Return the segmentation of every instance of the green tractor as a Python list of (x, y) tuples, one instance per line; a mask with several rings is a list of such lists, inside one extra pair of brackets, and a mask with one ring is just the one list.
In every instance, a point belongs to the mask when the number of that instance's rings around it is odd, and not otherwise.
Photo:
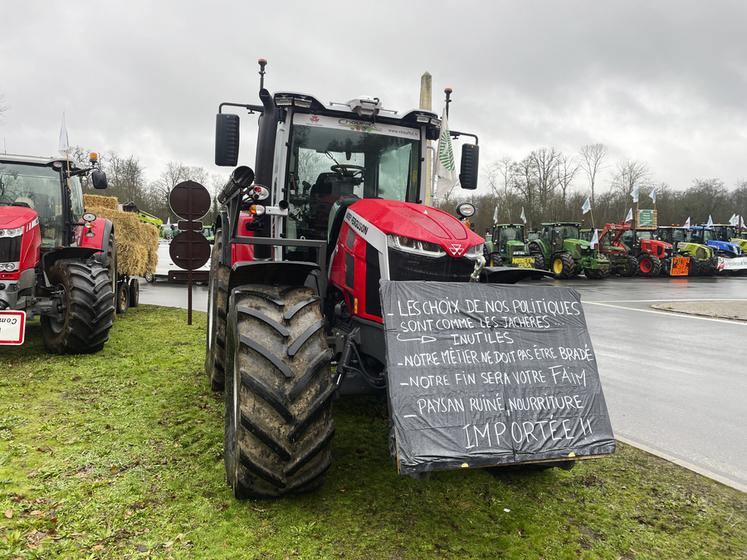
[(656, 237), (660, 240), (672, 244), (675, 252), (690, 257), (693, 263), (692, 270), (692, 274), (705, 275), (715, 275), (717, 268), (718, 260), (716, 252), (712, 247), (699, 243), (688, 241), (690, 235), (689, 228), (678, 226), (659, 226), (656, 231)]
[(556, 223), (543, 223), (537, 238), (529, 242), (529, 251), (532, 256), (541, 256), (545, 268), (550, 270), (556, 277), (562, 279), (571, 278), (583, 272), (588, 279), (601, 279), (607, 277), (610, 272), (610, 263), (607, 257), (599, 253), (597, 249), (591, 247), (590, 242), (580, 238), (579, 223), (575, 222), (558, 222)]
[(524, 268), (535, 268), (544, 270), (546, 266), (542, 254), (530, 254), (527, 247), (524, 224), (498, 224), (493, 228), (492, 237), (492, 251), (488, 254), (490, 266), (508, 266)]

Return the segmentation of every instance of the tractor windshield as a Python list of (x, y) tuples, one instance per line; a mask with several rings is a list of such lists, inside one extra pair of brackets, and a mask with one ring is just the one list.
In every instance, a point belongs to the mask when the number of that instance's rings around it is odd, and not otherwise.
[(418, 195), (420, 148), (420, 129), (317, 115), (300, 114), (295, 116), (292, 131), (287, 183), (290, 207), (287, 228), (287, 237), (326, 238), (330, 211), (334, 203), (343, 198), (380, 198), (404, 201), (417, 201)]
[(61, 243), (64, 228), (61, 178), (59, 172), (49, 166), (17, 163), (10, 163), (0, 162), (0, 205), (12, 205), (28, 207), (36, 211), (39, 218), (43, 246), (54, 246)]
[(561, 239), (580, 239), (580, 234), (579, 227), (575, 225), (566, 224), (557, 227), (556, 229), (559, 233)]

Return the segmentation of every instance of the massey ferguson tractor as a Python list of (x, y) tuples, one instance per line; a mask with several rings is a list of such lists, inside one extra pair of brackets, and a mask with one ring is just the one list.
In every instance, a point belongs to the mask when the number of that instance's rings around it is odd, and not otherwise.
[(13, 340), (3, 336), (1, 344), (23, 344), (25, 321), (40, 316), (44, 345), (51, 353), (88, 353), (100, 350), (108, 338), (114, 315), (113, 284), (116, 278), (116, 254), (111, 223), (84, 211), (80, 177), (89, 174), (93, 185), (96, 189), (107, 188), (106, 177), (92, 153), (89, 167), (82, 168), (62, 159), (4, 155), (0, 154), (0, 315), (2, 332), (13, 332)]
[(541, 256), (542, 260), (556, 278), (563, 279), (572, 278), (582, 273), (589, 279), (604, 279), (610, 274), (610, 264), (608, 258), (596, 249), (591, 247), (589, 242), (580, 238), (580, 224), (576, 222), (562, 222), (560, 223), (543, 223), (538, 236), (529, 242), (529, 251), (532, 256)]
[[(336, 103), (324, 103), (312, 96), (295, 93), (270, 93), (264, 86), (264, 61), (260, 61), (260, 105), (221, 103), (216, 122), (216, 165), (236, 166), (239, 152), (239, 115), (223, 113), (225, 106), (239, 107), (259, 116), (255, 171), (239, 165), (217, 198), (222, 206), (216, 222), (209, 287), (206, 369), (214, 389), (225, 388), (225, 424), (224, 459), (228, 481), (236, 497), (273, 497), (306, 491), (320, 486), (330, 465), (330, 445), (334, 432), (331, 405), (334, 394), (381, 393), (387, 386), (384, 327), (379, 289), (379, 280), (468, 281), (511, 281), (541, 273), (529, 269), (486, 269), (483, 254), (484, 240), (446, 212), (422, 205), (425, 194), (427, 141), (439, 138), (441, 121), (434, 113), (418, 110), (401, 112), (385, 109), (378, 98), (364, 97)], [(478, 145), (463, 144), (460, 177), (462, 188), (477, 188)]]

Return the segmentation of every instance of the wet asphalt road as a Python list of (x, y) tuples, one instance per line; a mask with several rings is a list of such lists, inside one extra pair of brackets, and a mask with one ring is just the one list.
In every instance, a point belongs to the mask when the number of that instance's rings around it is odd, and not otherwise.
[[(660, 279), (610, 279), (595, 281), (582, 278), (561, 283), (580, 291), (598, 363), (615, 436), (747, 492), (747, 323), (705, 319), (653, 310), (651, 304), (677, 300), (747, 300), (747, 277), (720, 277), (716, 278)], [(141, 302), (186, 308), (186, 290), (184, 286), (159, 283), (155, 285), (141, 284)], [(207, 288), (197, 285), (193, 292), (195, 310), (207, 310)]]

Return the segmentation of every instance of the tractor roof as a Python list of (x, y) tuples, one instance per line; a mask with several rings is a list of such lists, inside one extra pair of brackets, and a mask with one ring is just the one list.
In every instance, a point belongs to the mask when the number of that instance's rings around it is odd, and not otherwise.
[(0, 162), (11, 163), (24, 163), (40, 165), (48, 165), (54, 162), (62, 162), (67, 161), (63, 158), (58, 156), (57, 157), (51, 156), (47, 157), (41, 156), (35, 156), (12, 154), (0, 154)]
[(520, 227), (525, 227), (525, 224), (511, 224), (505, 223), (507, 224), (496, 224), (495, 227), (500, 228)]
[(580, 227), (580, 222), (572, 222), (568, 221), (570, 222), (551, 222), (543, 223), (540, 225), (545, 226), (552, 226), (550, 227), (559, 226), (573, 226)]
[(353, 118), (369, 118), (373, 116), (400, 121), (404, 124), (417, 125), (423, 124), (435, 126), (440, 126), (440, 120), (436, 114), (430, 111), (419, 109), (412, 109), (405, 112), (384, 108), (379, 98), (367, 96), (360, 96), (345, 102), (322, 102), (312, 95), (294, 92), (277, 92), (273, 95), (275, 104), (279, 107), (293, 106), (312, 111), (339, 113), (347, 113)]

